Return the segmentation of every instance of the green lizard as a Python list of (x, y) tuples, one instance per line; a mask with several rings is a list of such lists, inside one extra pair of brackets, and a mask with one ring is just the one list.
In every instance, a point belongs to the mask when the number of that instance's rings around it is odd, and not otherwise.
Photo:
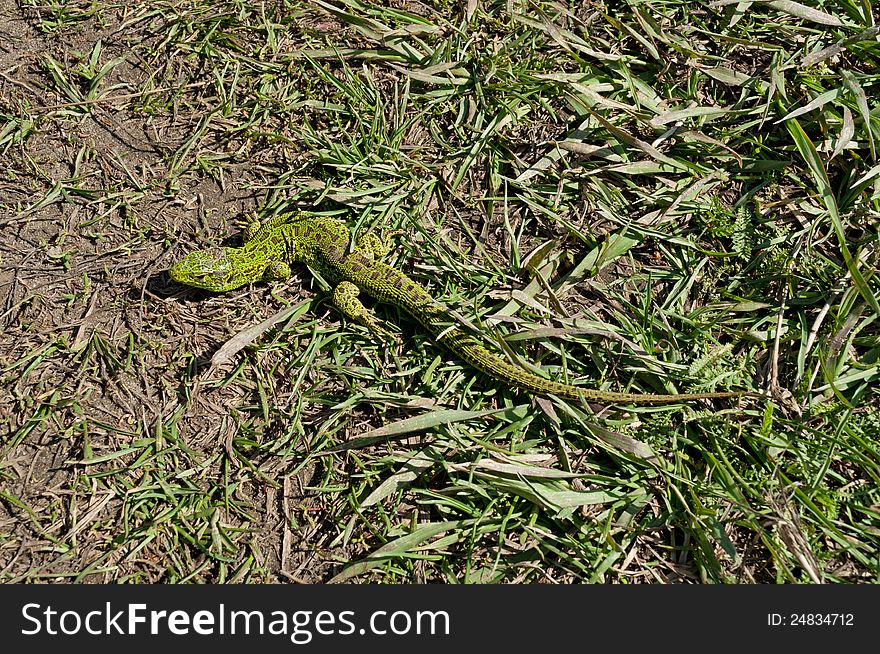
[(216, 247), (193, 252), (172, 266), (170, 276), (177, 282), (215, 292), (225, 292), (254, 282), (286, 279), (291, 276), (291, 264), (301, 262), (311, 266), (334, 285), (333, 303), (349, 318), (363, 325), (382, 338), (391, 336), (357, 297), (361, 291), (378, 300), (399, 306), (420, 323), (443, 345), (476, 368), (503, 382), (538, 394), (596, 403), (663, 403), (760, 395), (752, 392), (724, 392), (685, 394), (634, 394), (583, 388), (542, 378), (495, 355), (464, 331), (449, 311), (433, 299), (427, 291), (403, 273), (380, 261), (390, 250), (390, 234), (381, 235), (369, 230), (357, 238), (350, 253), (351, 233), (343, 222), (327, 217), (284, 214), (261, 226), (256, 222), (245, 226), (245, 244), (240, 248)]

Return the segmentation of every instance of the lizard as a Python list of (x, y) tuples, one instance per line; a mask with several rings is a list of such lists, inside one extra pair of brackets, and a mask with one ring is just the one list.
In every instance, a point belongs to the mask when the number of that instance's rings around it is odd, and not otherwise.
[(600, 404), (663, 404), (763, 395), (751, 391), (711, 392), (684, 394), (646, 394), (608, 391), (582, 387), (547, 379), (499, 357), (462, 329), (463, 325), (424, 288), (405, 274), (380, 260), (391, 251), (390, 239), (401, 231), (380, 234), (374, 230), (365, 230), (352, 242), (351, 232), (344, 222), (328, 216), (289, 213), (279, 215), (262, 226), (256, 219), (244, 225), (244, 244), (240, 247), (213, 247), (192, 252), (172, 265), (169, 271), (170, 277), (179, 283), (205, 290), (223, 293), (255, 282), (285, 280), (292, 275), (291, 264), (303, 263), (313, 268), (333, 285), (332, 301), (345, 316), (362, 325), (380, 338), (395, 338), (381, 324), (378, 319), (358, 298), (362, 291), (376, 300), (398, 306), (420, 323), (437, 341), (475, 368), (504, 383), (540, 395)]

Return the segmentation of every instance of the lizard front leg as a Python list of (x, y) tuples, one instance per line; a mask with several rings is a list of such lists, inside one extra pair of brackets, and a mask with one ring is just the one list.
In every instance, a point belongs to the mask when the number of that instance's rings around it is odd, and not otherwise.
[(355, 242), (355, 250), (372, 259), (382, 258), (390, 252), (392, 248), (391, 241), (394, 237), (404, 233), (403, 230), (378, 231), (371, 229), (359, 234)]
[(396, 340), (394, 335), (382, 327), (375, 315), (362, 304), (358, 297), (360, 290), (354, 283), (347, 281), (342, 281), (335, 288), (333, 292), (333, 302), (342, 312), (345, 316), (366, 327), (376, 335), (385, 340)]
[(291, 277), (292, 273), (291, 267), (285, 262), (279, 259), (274, 259), (268, 263), (263, 275), (263, 281), (283, 281), (288, 279)]
[(235, 221), (242, 233), (242, 239), (244, 243), (250, 243), (261, 229), (268, 231), (278, 226), (295, 221), (299, 214), (294, 212), (277, 215), (269, 220), (264, 224), (260, 223), (259, 215), (255, 212), (251, 212), (245, 219)]
[(251, 212), (245, 219), (237, 220), (236, 224), (242, 232), (242, 240), (245, 244), (251, 241), (260, 229), (262, 225), (256, 212)]

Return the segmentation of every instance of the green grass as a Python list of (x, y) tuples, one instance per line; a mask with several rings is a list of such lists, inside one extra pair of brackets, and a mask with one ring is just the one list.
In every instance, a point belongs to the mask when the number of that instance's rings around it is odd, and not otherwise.
[[(856, 583), (880, 581), (880, 466), (878, 245), (880, 45), (870, 0), (793, 2), (507, 2), (399, 4), (399, 9), (348, 0), (271, 3), (194, 0), (127, 4), (26, 2), (11, 24), (13, 60), (3, 67), (0, 142), (4, 152), (0, 321), (0, 581), (198, 582), (333, 581), (372, 582)], [(391, 305), (375, 307), (382, 321), (401, 338), (392, 348), (341, 317), (330, 304), (328, 283), (300, 268), (290, 282), (213, 295), (180, 288), (163, 271), (194, 247), (237, 240), (235, 222), (252, 210), (265, 218), (294, 208), (331, 213), (358, 230), (373, 227), (405, 230), (390, 260), (487, 337), (499, 353), (559, 380), (584, 380), (601, 389), (659, 393), (766, 389), (774, 399), (639, 408), (583, 406), (521, 393), (488, 379), (433, 342), (416, 322)], [(210, 359), (229, 339), (274, 315), (273, 325), (216, 366)]]

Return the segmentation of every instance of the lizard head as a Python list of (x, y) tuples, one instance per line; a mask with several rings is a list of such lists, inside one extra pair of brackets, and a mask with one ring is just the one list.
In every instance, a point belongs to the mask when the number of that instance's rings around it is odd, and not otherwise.
[(171, 278), (180, 283), (206, 290), (217, 292), (225, 292), (259, 280), (261, 275), (244, 261), (240, 261), (236, 250), (231, 248), (215, 247), (193, 252), (174, 264), (169, 271)]

